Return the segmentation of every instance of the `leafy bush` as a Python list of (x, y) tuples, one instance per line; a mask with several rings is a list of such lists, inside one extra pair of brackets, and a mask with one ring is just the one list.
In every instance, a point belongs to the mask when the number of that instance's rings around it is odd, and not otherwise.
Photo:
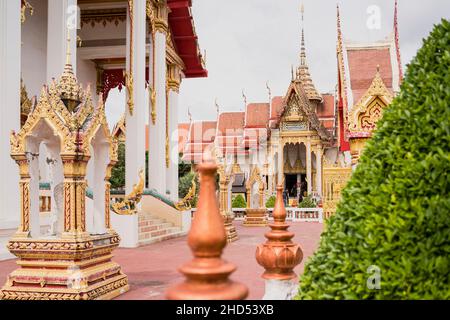
[(245, 201), (244, 197), (240, 194), (233, 198), (232, 203), (232, 208), (246, 208), (247, 206), (246, 199)]
[(199, 189), (199, 185), (198, 176), (196, 176), (194, 172), (190, 172), (182, 176), (179, 180), (179, 195), (180, 199), (183, 199), (187, 194), (192, 186), (192, 180), (195, 176), (196, 190), (196, 195), (194, 199), (191, 203), (191, 205), (195, 208), (198, 200)]
[(315, 208), (317, 207), (317, 203), (316, 202), (312, 197), (313, 196), (309, 195), (305, 197), (304, 197), (302, 201), (298, 204), (298, 208)]
[(265, 203), (266, 208), (274, 208), (276, 199), (277, 198), (273, 195), (271, 196), (267, 199), (266, 204)]
[(113, 189), (120, 189), (125, 188), (125, 144), (121, 142), (118, 146), (118, 161), (114, 167), (112, 169), (110, 181), (112, 190)]
[[(450, 152), (450, 21), (443, 20), (434, 29), (409, 66), (399, 95), (385, 111), (374, 136), (367, 144), (359, 164), (346, 188), (335, 215), (330, 218), (317, 251), (306, 265), (304, 274), (301, 278), (298, 299), (450, 299), (449, 271), (450, 267)], [(375, 269), (379, 267), (380, 289), (369, 289), (367, 284), (372, 283)]]

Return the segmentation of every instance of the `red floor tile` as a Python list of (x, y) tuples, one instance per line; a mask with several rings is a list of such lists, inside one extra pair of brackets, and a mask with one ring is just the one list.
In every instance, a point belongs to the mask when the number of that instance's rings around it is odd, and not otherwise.
[[(124, 272), (129, 276), (130, 291), (117, 298), (123, 300), (157, 300), (165, 298), (164, 292), (169, 285), (183, 281), (183, 276), (177, 271), (178, 267), (192, 259), (192, 255), (186, 241), (186, 236), (134, 249), (116, 249), (114, 260), (121, 264)], [(241, 282), (248, 286), (250, 291), (248, 299), (261, 299), (264, 294), (264, 280), (260, 277), (264, 269), (258, 265), (255, 258), (255, 253), (257, 245), (265, 241), (264, 234), (270, 228), (258, 227), (243, 227), (241, 222), (235, 222), (240, 240), (228, 245), (225, 249), (223, 257), (237, 266), (237, 271), (230, 277), (234, 280)], [(304, 253), (303, 262), (294, 270), (299, 274), (303, 273), (304, 263), (318, 246), (320, 235), (323, 229), (323, 224), (315, 223), (291, 223), (290, 231), (295, 233), (294, 242), (299, 243)], [(17, 267), (14, 260), (0, 262), (0, 286), (4, 283), (8, 274)]]

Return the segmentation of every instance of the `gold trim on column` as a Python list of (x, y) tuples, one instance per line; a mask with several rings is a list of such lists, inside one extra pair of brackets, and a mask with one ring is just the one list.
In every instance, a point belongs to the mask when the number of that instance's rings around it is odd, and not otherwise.
[(125, 86), (128, 92), (127, 104), (130, 115), (133, 115), (134, 109), (134, 96), (133, 98), (134, 90), (134, 78), (133, 74), (134, 62), (134, 0), (128, 0), (128, 9), (130, 20), (130, 37), (129, 66), (129, 70), (124, 74), (125, 80)]
[(155, 33), (156, 28), (155, 25), (155, 9), (151, 0), (147, 0), (146, 7), (146, 14), (149, 21), (150, 28), (151, 32), (151, 36), (152, 42), (151, 40), (152, 50), (152, 82), (149, 86), (149, 92), (151, 103), (151, 114), (152, 124), (155, 125), (156, 123), (156, 115), (157, 117), (156, 108), (156, 88), (155, 90), (156, 82), (156, 56)]
[(26, 19), (26, 11), (29, 10), (30, 12), (30, 16), (33, 16), (34, 10), (33, 6), (26, 0), (22, 0), (21, 11), (21, 22), (22, 24), (25, 23)]
[(166, 168), (170, 168), (170, 147), (169, 128), (169, 89), (169, 85), (167, 80), (166, 85), (166, 114), (165, 133), (165, 150), (166, 156), (165, 154), (166, 162)]

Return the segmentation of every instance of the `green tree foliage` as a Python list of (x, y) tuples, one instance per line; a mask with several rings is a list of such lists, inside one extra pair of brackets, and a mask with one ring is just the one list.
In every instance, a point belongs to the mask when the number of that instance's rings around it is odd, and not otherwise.
[(180, 178), (186, 175), (191, 172), (191, 164), (186, 162), (182, 161), (181, 156), (183, 155), (179, 154), (179, 166), (178, 174), (179, 178)]
[(232, 208), (246, 208), (247, 206), (246, 200), (244, 198), (241, 194), (238, 194), (237, 196), (232, 199)]
[(125, 145), (124, 143), (120, 143), (118, 147), (118, 160), (117, 164), (113, 167), (112, 172), (111, 179), (110, 177), (111, 188), (114, 189), (120, 189), (125, 188)]
[(194, 172), (189, 172), (183, 176), (179, 179), (179, 197), (182, 199), (187, 195), (189, 191), (192, 186), (192, 181), (195, 176), (196, 190), (196, 195), (193, 202), (191, 203), (193, 207), (195, 207), (197, 203), (198, 199), (199, 189), (199, 183), (198, 176), (196, 176)]
[[(369, 141), (357, 167), (343, 193), (342, 200), (335, 215), (329, 219), (326, 229), (322, 236), (319, 248), (306, 265), (304, 274), (301, 278), (298, 299), (450, 299), (450, 293), (450, 216), (450, 60), (450, 21), (443, 20), (433, 30), (409, 66), (399, 95), (385, 111), (374, 137)], [(367, 284), (376, 284), (375, 273), (369, 271), (372, 265), (379, 269), (380, 289), (371, 289)]]
[(299, 208), (315, 208), (317, 207), (317, 203), (316, 202), (312, 197), (313, 196), (309, 195), (303, 198), (303, 199), (298, 205)]
[(275, 203), (276, 199), (277, 198), (273, 195), (271, 196), (267, 199), (266, 204), (265, 203), (266, 208), (274, 208)]

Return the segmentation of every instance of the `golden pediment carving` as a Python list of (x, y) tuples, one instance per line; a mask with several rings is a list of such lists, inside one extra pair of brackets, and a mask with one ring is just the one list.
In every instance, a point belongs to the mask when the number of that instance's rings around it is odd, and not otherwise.
[(379, 72), (378, 71), (369, 88), (350, 112), (349, 117), (349, 131), (355, 133), (360, 133), (371, 134), (373, 130), (374, 130), (379, 119), (381, 119), (383, 110), (392, 102), (393, 96), (384, 83)]

